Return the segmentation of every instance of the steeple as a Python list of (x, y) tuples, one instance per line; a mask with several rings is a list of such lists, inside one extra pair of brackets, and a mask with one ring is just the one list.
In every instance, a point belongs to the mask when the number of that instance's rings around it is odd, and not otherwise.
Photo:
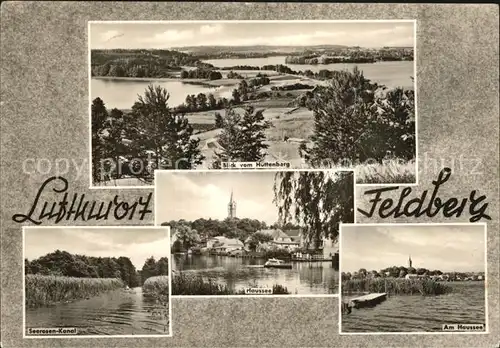
[(411, 266), (412, 268), (412, 262), (411, 255), (409, 255), (408, 264), (409, 269)]
[(231, 190), (230, 201), (229, 199), (228, 208), (228, 218), (235, 218), (236, 216), (236, 203), (233, 198), (233, 190)]

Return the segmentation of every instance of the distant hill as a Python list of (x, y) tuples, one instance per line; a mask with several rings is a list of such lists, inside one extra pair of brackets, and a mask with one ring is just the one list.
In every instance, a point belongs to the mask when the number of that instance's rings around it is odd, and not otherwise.
[(197, 55), (202, 54), (227, 53), (268, 53), (273, 52), (286, 54), (289, 53), (293, 53), (302, 52), (308, 50), (321, 50), (344, 49), (350, 47), (343, 45), (324, 45), (302, 46), (278, 46), (258, 45), (253, 46), (194, 46), (174, 47), (170, 49)]

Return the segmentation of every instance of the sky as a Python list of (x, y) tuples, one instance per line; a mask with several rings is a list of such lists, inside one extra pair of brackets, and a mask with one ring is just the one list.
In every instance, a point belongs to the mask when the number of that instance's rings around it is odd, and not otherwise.
[(167, 48), (187, 46), (240, 46), (263, 45), (300, 46), (331, 44), (367, 47), (400, 46), (414, 46), (414, 22), (313, 22), (248, 22), (244, 21), (230, 22), (217, 21), (211, 22), (194, 21), (190, 22), (132, 23), (124, 21), (120, 23), (90, 23), (90, 49), (105, 49), (120, 48), (124, 49), (141, 48)]
[(156, 177), (156, 222), (159, 224), (167, 221), (184, 219), (190, 221), (200, 218), (209, 218), (223, 220), (229, 215), (227, 210), (232, 189), (233, 197), (236, 202), (236, 217), (255, 219), (271, 224), (275, 223), (278, 219), (277, 208), (272, 201), (274, 197), (273, 185), (275, 173), (266, 171), (237, 172), (233, 171), (221, 172), (187, 172), (181, 173), (159, 172)]
[(128, 227), (104, 228), (87, 228), (83, 227), (73, 228), (64, 227), (56, 228), (35, 228), (26, 228), (24, 241), (25, 245), (24, 257), (31, 261), (32, 260), (57, 250), (66, 251), (72, 254), (78, 254), (99, 257), (128, 257), (139, 271), (148, 257), (154, 256), (156, 260), (162, 257), (169, 257), (170, 251), (169, 233), (168, 228), (146, 228), (142, 227), (132, 228)]
[(364, 268), (369, 271), (394, 266), (403, 266), (408, 267), (408, 259), (411, 254), (412, 266), (416, 268), (423, 268), (448, 272), (452, 271), (461, 272), (485, 272), (485, 229), (483, 225), (471, 225), (451, 225), (419, 226), (411, 225), (379, 226), (345, 225), (341, 228), (340, 241), (341, 272), (352, 272)]

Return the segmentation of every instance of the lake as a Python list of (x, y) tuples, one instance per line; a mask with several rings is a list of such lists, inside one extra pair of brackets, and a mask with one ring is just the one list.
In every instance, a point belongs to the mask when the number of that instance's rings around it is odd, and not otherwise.
[(442, 332), (442, 324), (485, 324), (485, 282), (451, 282), (445, 284), (453, 286), (453, 292), (445, 295), (433, 296), (391, 296), (385, 301), (371, 308), (353, 309), (351, 314), (342, 315), (341, 332)]
[(26, 328), (42, 328), (71, 327), (78, 328), (78, 335), (143, 335), (147, 334), (160, 335), (165, 335), (169, 333), (169, 323), (162, 319), (152, 316), (151, 311), (155, 306), (155, 300), (148, 296), (143, 296), (142, 287), (137, 287), (129, 291), (121, 290), (111, 291), (89, 299), (57, 304), (49, 307), (42, 307), (34, 309), (26, 308)]
[(220, 256), (173, 254), (173, 270), (180, 271), (190, 274), (196, 273), (206, 278), (211, 278), (233, 290), (239, 290), (251, 286), (271, 287), (275, 285), (281, 285), (287, 288), (291, 294), (338, 294), (338, 273), (332, 266), (332, 262), (293, 262), (293, 269), (275, 269), (262, 267), (267, 260), (261, 259), (239, 258)]
[(302, 71), (309, 70), (317, 72), (323, 69), (332, 70), (351, 70), (356, 66), (363, 71), (365, 76), (374, 82), (385, 85), (390, 88), (401, 86), (407, 88), (414, 88), (413, 82), (410, 77), (415, 76), (414, 65), (414, 61), (396, 61), (356, 64), (352, 63), (347, 64), (343, 63), (310, 65), (308, 64), (285, 64), (285, 56), (273, 56), (275, 57), (261, 58), (233, 59), (221, 59), (203, 60), (208, 63), (220, 68), (240, 65), (257, 66), (261, 67), (265, 65), (273, 65), (282, 64), (287, 66), (296, 71)]
[(143, 95), (149, 84), (159, 85), (167, 89), (170, 96), (168, 101), (169, 107), (174, 107), (184, 103), (187, 95), (202, 93), (207, 94), (212, 93), (216, 98), (223, 97), (229, 98), (233, 89), (226, 86), (222, 87), (211, 87), (186, 83), (178, 81), (155, 79), (143, 79), (139, 80), (129, 79), (111, 79), (91, 78), (91, 101), (98, 97), (103, 100), (107, 108), (130, 109), (138, 99), (138, 95)]
[[(216, 98), (224, 97), (229, 98), (235, 86), (211, 87), (169, 80), (155, 79), (113, 79), (91, 78), (91, 100), (100, 97), (104, 102), (107, 108), (130, 109), (134, 103), (138, 99), (138, 95), (143, 95), (148, 85), (152, 83), (166, 88), (170, 95), (169, 106), (174, 107), (179, 105), (185, 101), (187, 95), (202, 93), (206, 94), (213, 93)], [(373, 81), (391, 88), (401, 86), (408, 88), (413, 88), (413, 83), (410, 76), (415, 76), (413, 61), (395, 61), (393, 62), (380, 62), (368, 64), (349, 64), (305, 65), (287, 64), (291, 69), (304, 71), (308, 69), (316, 72), (322, 69), (335, 70), (352, 70), (355, 65), (363, 71), (365, 76)], [(240, 65), (261, 66), (269, 64), (285, 64), (285, 55), (280, 57), (235, 59), (216, 59), (204, 61), (218, 67), (226, 67)]]

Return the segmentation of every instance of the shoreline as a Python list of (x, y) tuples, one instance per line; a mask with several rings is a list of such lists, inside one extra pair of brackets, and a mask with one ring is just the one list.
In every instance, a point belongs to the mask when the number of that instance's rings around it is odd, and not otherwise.
[(142, 77), (124, 77), (102, 76), (91, 76), (91, 80), (94, 79), (98, 80), (119, 81), (131, 81), (144, 82), (148, 81), (152, 82), (156, 81), (161, 82), (178, 82), (188, 84), (204, 86), (210, 88), (215, 88), (232, 86), (236, 86), (237, 84), (234, 79), (228, 79), (226, 78), (214, 80), (189, 78), (184, 79), (172, 77), (164, 78)]

